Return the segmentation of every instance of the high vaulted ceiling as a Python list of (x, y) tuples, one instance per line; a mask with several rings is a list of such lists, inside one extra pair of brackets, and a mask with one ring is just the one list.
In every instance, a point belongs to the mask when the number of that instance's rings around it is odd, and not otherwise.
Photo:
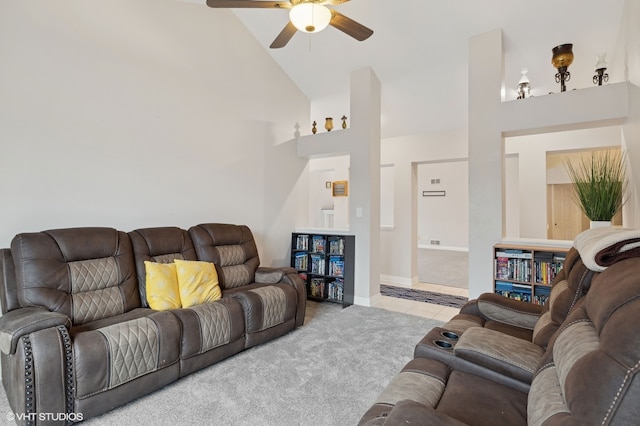
[[(539, 0), (535, 1), (511, 0), (352, 0), (332, 8), (374, 30), (373, 36), (361, 43), (332, 27), (316, 34), (296, 33), (287, 46), (281, 49), (268, 49), (271, 43), (288, 21), (288, 11), (271, 9), (232, 9), (242, 22), (312, 102), (312, 120), (322, 121), (325, 116), (348, 114), (350, 72), (369, 65), (382, 82), (382, 138), (463, 128), (467, 125), (468, 49), (469, 37), (502, 28), (505, 54), (505, 100), (516, 99), (515, 91), (522, 68), (527, 68), (534, 96), (560, 91), (554, 77), (556, 72), (551, 63), (551, 49), (559, 44), (572, 43), (575, 59), (569, 69), (571, 76), (567, 89), (591, 87), (597, 53), (606, 52), (609, 64), (615, 61), (614, 48), (618, 39), (624, 0)], [(623, 70), (609, 68), (613, 81), (625, 79)], [(221, 13), (220, 10), (208, 8), (207, 13)], [(182, 0), (204, 4), (205, 0)]]

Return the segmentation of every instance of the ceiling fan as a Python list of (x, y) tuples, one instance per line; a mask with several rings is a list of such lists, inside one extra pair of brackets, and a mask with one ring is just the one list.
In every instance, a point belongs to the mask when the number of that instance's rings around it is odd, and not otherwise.
[(373, 34), (372, 30), (330, 8), (325, 5), (339, 5), (350, 0), (300, 0), (278, 1), (248, 0), (205, 0), (208, 6), (214, 8), (245, 8), (290, 9), (290, 21), (272, 43), (269, 48), (283, 48), (298, 30), (309, 33), (319, 32), (328, 25), (332, 26), (352, 37), (359, 41), (364, 41)]

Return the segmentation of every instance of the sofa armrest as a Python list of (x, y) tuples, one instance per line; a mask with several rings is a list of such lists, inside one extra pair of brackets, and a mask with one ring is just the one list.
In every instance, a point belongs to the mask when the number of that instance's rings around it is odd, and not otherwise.
[(64, 314), (49, 311), (41, 307), (26, 307), (11, 311), (0, 317), (0, 350), (5, 354), (14, 354), (19, 338), (25, 335), (41, 330), (62, 325), (68, 328), (71, 326), (71, 320)]
[(260, 283), (273, 284), (281, 282), (285, 272), (280, 268), (262, 267), (258, 267), (255, 274), (255, 282)]
[(544, 306), (516, 300), (492, 293), (484, 293), (479, 296), (477, 300), (469, 302), (461, 309), (460, 313), (465, 313), (474, 314), (482, 317), (486, 320), (491, 320), (496, 321), (517, 327), (533, 330), (540, 316), (543, 312)]
[(432, 407), (410, 400), (404, 400), (398, 402), (391, 410), (378, 417), (372, 419), (362, 425), (373, 426), (412, 425), (454, 426), (463, 426), (467, 424), (440, 412)]
[(285, 281), (283, 279), (285, 275), (293, 274), (297, 274), (296, 268), (288, 267), (258, 267), (256, 271), (255, 277), (255, 281), (259, 283), (266, 283), (271, 284), (283, 282)]

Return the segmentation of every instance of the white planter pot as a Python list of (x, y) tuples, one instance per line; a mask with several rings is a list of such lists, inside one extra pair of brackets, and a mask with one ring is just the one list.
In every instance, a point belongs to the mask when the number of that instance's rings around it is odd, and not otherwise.
[(597, 228), (610, 227), (612, 226), (612, 222), (610, 221), (590, 221), (590, 228), (592, 229)]

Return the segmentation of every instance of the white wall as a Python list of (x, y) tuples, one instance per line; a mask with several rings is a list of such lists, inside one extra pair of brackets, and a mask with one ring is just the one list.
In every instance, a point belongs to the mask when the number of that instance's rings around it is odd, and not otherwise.
[[(441, 247), (468, 249), (468, 195), (468, 161), (464, 160), (448, 161), (418, 164), (418, 185), (417, 189), (418, 211), (418, 244), (428, 246), (434, 241), (438, 241)], [(423, 191), (445, 191), (445, 196), (423, 196)], [(440, 183), (431, 183), (435, 178)]]
[(350, 158), (348, 155), (332, 157), (309, 159), (309, 226), (312, 228), (325, 228), (325, 216), (324, 209), (333, 209), (333, 215), (331, 222), (331, 229), (348, 230), (349, 226), (349, 197), (333, 197), (331, 187), (326, 188), (326, 182), (341, 181), (349, 181), (349, 170)]
[(380, 260), (381, 280), (408, 286), (417, 282), (418, 208), (418, 195), (419, 189), (417, 168), (419, 163), (433, 163), (465, 160), (467, 156), (467, 129), (459, 129), (454, 131), (383, 139), (381, 146), (381, 164), (393, 164), (394, 176), (394, 229), (381, 229)]
[(380, 218), (381, 228), (392, 228), (395, 223), (394, 182), (395, 181), (394, 174), (394, 165), (381, 165), (380, 172)]
[(125, 230), (157, 226), (189, 226), (203, 222), (247, 223), (255, 233), (263, 264), (288, 264), (289, 233), (306, 219), (306, 161), (296, 158), (293, 125), (309, 126), (309, 102), (231, 12), (169, 0), (69, 0), (62, 2), (32, 0), (0, 2), (0, 171), (2, 208), (0, 212), (0, 246), (7, 247), (15, 233), (64, 227), (107, 226)]

